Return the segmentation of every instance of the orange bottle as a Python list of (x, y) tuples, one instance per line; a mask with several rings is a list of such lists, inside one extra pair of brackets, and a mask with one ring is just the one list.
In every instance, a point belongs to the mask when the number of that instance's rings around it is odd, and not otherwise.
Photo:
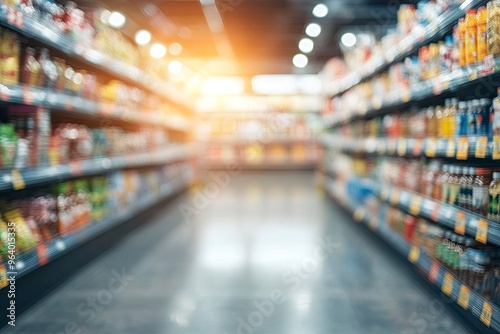
[(459, 62), (459, 66), (462, 67), (466, 66), (466, 60), (465, 39), (466, 31), (465, 26), (465, 22), (464, 18), (460, 18), (458, 24), (458, 44), (459, 56), (458, 54)]
[(487, 44), (487, 12), (486, 7), (483, 6), (478, 9), (476, 21), (477, 21), (477, 57), (477, 61), (481, 61), (488, 55)]
[(477, 21), (476, 19), (477, 15), (477, 11), (474, 9), (470, 9), (466, 11), (465, 24), (465, 34), (466, 32), (465, 42), (466, 65), (474, 64), (477, 60), (477, 40), (476, 42), (477, 34)]

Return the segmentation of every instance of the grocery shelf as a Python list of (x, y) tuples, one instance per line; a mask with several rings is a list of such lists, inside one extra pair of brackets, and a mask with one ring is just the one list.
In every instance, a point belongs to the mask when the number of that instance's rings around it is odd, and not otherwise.
[(184, 179), (179, 179), (174, 183), (161, 185), (160, 194), (146, 196), (141, 198), (126, 209), (117, 211), (98, 221), (93, 222), (74, 233), (67, 236), (61, 236), (46, 244), (39, 244), (36, 248), (25, 253), (20, 254), (16, 259), (16, 267), (11, 267), (6, 263), (0, 266), (0, 277), (11, 272), (15, 272), (18, 278), (50, 262), (87, 241), (92, 239), (102, 234), (116, 226), (132, 218), (141, 212), (149, 208), (174, 195), (188, 186), (189, 180), (185, 176)]
[(66, 94), (52, 90), (41, 88), (22, 85), (6, 86), (0, 84), (0, 101), (11, 103), (38, 106), (50, 109), (61, 110), (76, 116), (81, 115), (86, 116), (103, 117), (116, 119), (136, 124), (140, 124), (164, 127), (170, 129), (180, 131), (187, 131), (189, 125), (186, 118), (179, 116), (164, 116), (160, 114), (152, 113), (142, 113), (128, 107), (106, 102), (99, 102), (73, 95)]
[(392, 109), (405, 106), (413, 102), (422, 101), (441, 95), (445, 93), (469, 90), (471, 86), (482, 84), (487, 91), (489, 87), (495, 86), (495, 82), (492, 79), (500, 74), (500, 58), (493, 58), (489, 55), (484, 61), (467, 68), (459, 69), (451, 73), (447, 74), (416, 84), (410, 88), (392, 92), (382, 97), (378, 96), (373, 97), (369, 104), (348, 115), (332, 114), (323, 116), (327, 127), (335, 127), (349, 123), (355, 120), (369, 118), (386, 112)]
[(219, 161), (215, 162), (205, 162), (202, 166), (208, 169), (220, 169), (239, 168), (247, 170), (251, 169), (260, 170), (288, 170), (309, 169), (313, 169), (317, 167), (317, 162), (309, 161), (301, 163), (297, 162), (292, 162), (288, 161), (273, 162), (269, 161), (255, 163), (236, 161), (232, 161), (225, 163)]
[(398, 156), (421, 157), (425, 156), (435, 158), (454, 158), (459, 160), (478, 159), (493, 159), (494, 143), (489, 140), (487, 136), (472, 136), (456, 138), (351, 138), (348, 139), (339, 135), (329, 134), (325, 134), (322, 138), (322, 144), (327, 147), (337, 149), (345, 152), (370, 154), (383, 156), (387, 155), (394, 156)]
[(0, 170), (0, 192), (9, 192), (15, 190), (19, 190), (35, 186), (57, 182), (76, 177), (95, 175), (115, 170), (136, 167), (156, 165), (163, 164), (186, 158), (190, 155), (190, 150), (189, 145), (173, 145), (170, 147), (154, 152), (150, 152), (121, 156), (109, 157), (87, 160), (74, 161), (67, 164), (34, 168), (6, 170)]
[(211, 138), (203, 143), (210, 145), (218, 144), (233, 145), (246, 145), (259, 144), (263, 145), (286, 144), (306, 144), (313, 145), (318, 141), (314, 138), (310, 137), (300, 137), (280, 136), (270, 137), (248, 138), (242, 138), (227, 136), (228, 137)]
[(441, 38), (450, 31), (460, 18), (464, 17), (467, 9), (478, 7), (487, 3), (487, 0), (473, 0), (464, 2), (465, 6), (462, 5), (446, 11), (439, 16), (434, 23), (429, 24), (423, 29), (413, 29), (411, 34), (408, 35), (382, 55), (374, 55), (364, 64), (358, 69), (352, 72), (337, 83), (331, 83), (327, 89), (327, 95), (334, 97), (342, 94), (351, 88), (364, 81), (386, 70), (392, 65), (401, 62), (407, 57), (416, 54), (421, 47), (431, 43)]
[(17, 10), (6, 5), (0, 6), (0, 25), (8, 28), (21, 34), (62, 52), (66, 55), (76, 60), (86, 63), (96, 69), (107, 73), (119, 79), (130, 83), (140, 88), (143, 88), (167, 99), (168, 100), (186, 108), (190, 108), (190, 101), (173, 85), (155, 78), (134, 66), (108, 56), (100, 52), (79, 44), (68, 35), (58, 32)]
[(460, 306), (471, 313), (475, 317), (488, 327), (500, 333), (500, 308), (493, 303), (487, 300), (464, 283), (444, 266), (436, 260), (432, 259), (424, 250), (418, 247), (410, 245), (407, 241), (392, 230), (383, 219), (372, 214), (362, 205), (355, 205), (355, 199), (343, 197), (338, 190), (339, 186), (331, 179), (324, 183), (325, 189), (332, 198), (339, 202), (352, 214), (355, 221), (365, 224), (418, 268), (427, 278), (430, 283), (441, 289), (441, 291)]

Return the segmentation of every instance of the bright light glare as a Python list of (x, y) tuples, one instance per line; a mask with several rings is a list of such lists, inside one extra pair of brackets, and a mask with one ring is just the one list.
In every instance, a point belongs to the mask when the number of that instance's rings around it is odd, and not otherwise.
[(146, 30), (139, 30), (135, 35), (135, 40), (138, 45), (146, 45), (150, 43), (152, 37), (150, 32)]
[(172, 74), (178, 74), (182, 72), (183, 66), (181, 62), (176, 60), (172, 61), (171, 61), (168, 66), (168, 71)]
[(306, 67), (308, 63), (308, 57), (302, 54), (298, 54), (293, 57), (293, 64), (298, 68), (302, 68)]
[(237, 77), (213, 77), (205, 80), (202, 85), (202, 93), (205, 95), (238, 95), (244, 93), (245, 89), (245, 82), (243, 78)]
[(473, 0), (467, 0), (460, 5), (460, 9), (463, 10), (471, 4)]
[(176, 42), (170, 44), (169, 49), (169, 53), (172, 55), (177, 56), (181, 54), (183, 49), (182, 45)]
[(355, 45), (357, 41), (357, 40), (356, 36), (352, 33), (345, 33), (341, 38), (341, 42), (347, 47), (351, 47)]
[(298, 46), (299, 46), (300, 51), (305, 52), (303, 53), (308, 53), (312, 51), (314, 47), (314, 43), (311, 39), (307, 38), (302, 38), (304, 39), (301, 39)]
[(150, 53), (151, 57), (158, 59), (163, 58), (165, 55), (167, 51), (166, 47), (163, 45), (159, 43), (156, 43), (152, 45), (150, 49)]
[(316, 17), (321, 18), (325, 17), (328, 13), (328, 8), (326, 5), (322, 4), (317, 4), (314, 8), (312, 14)]
[(103, 23), (108, 24), (110, 15), (111, 15), (111, 12), (108, 10), (104, 9), (101, 13), (100, 18)]
[(113, 27), (118, 29), (123, 27), (125, 25), (126, 19), (124, 15), (119, 12), (113, 11), (109, 16), (108, 21), (109, 25)]
[(321, 33), (321, 26), (315, 23), (312, 23), (307, 26), (305, 31), (308, 36), (312, 37), (316, 37), (320, 35)]

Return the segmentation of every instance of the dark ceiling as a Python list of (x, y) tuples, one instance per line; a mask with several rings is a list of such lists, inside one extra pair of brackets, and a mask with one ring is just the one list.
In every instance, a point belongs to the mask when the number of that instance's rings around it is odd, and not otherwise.
[[(219, 12), (224, 26), (224, 31), (216, 34), (212, 33), (205, 17), (202, 4), (199, 0), (156, 0), (144, 1), (124, 0), (78, 1), (82, 7), (106, 7), (111, 10), (121, 11), (134, 22), (127, 24), (129, 31), (136, 30), (141, 26), (152, 31), (155, 38), (166, 44), (176, 41), (183, 45), (182, 58), (193, 58), (207, 60), (222, 56), (235, 59), (238, 64), (238, 74), (249, 75), (267, 73), (317, 73), (329, 58), (340, 55), (339, 39), (343, 32), (350, 30), (369, 30), (380, 35), (396, 23), (398, 1), (360, 0), (215, 0)], [(298, 52), (298, 41), (305, 36), (304, 30), (306, 25), (314, 21), (322, 26), (322, 34), (314, 39), (315, 48), (309, 55), (309, 65), (303, 69), (293, 69), (292, 57)], [(318, 2), (325, 3), (329, 8), (329, 14), (323, 18), (315, 18), (311, 11)], [(234, 69), (221, 67), (220, 74), (233, 74)], [(210, 0), (200, 0), (204, 3)]]

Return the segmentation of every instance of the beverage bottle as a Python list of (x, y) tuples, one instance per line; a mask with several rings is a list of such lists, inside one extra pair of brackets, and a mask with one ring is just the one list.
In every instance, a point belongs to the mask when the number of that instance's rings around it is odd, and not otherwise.
[(461, 170), (459, 166), (453, 166), (453, 164), (450, 168), (450, 177), (448, 178), (450, 186), (449, 194), (449, 198), (448, 202), (453, 205), (458, 205), (458, 199), (460, 191), (460, 184)]
[(465, 18), (460, 18), (458, 24), (458, 54), (459, 66), (462, 67), (466, 66), (466, 58), (465, 39), (466, 29), (465, 22)]
[(475, 100), (468, 101), (467, 125), (467, 135), (470, 136), (475, 136), (476, 134), (477, 116), (480, 111), (480, 104), (479, 100), (475, 99)]
[(450, 101), (450, 105), (448, 119), (448, 130), (447, 128), (448, 134), (448, 138), (452, 138), (455, 136), (456, 130), (456, 114), (458, 111), (458, 105), (459, 101), (458, 98), (452, 98)]
[(473, 184), (475, 177), (477, 174), (476, 168), (474, 167), (469, 167), (468, 170), (467, 174), (466, 186), (466, 190), (465, 209), (470, 210), (472, 210), (472, 206), (473, 188)]
[(433, 160), (429, 165), (426, 172), (424, 176), (424, 182), (423, 193), (424, 195), (429, 197), (433, 197), (434, 193), (434, 187), (439, 176), (439, 163), (437, 160)]
[(478, 112), (476, 116), (476, 134), (479, 136), (488, 136), (489, 134), (490, 121), (491, 105), (491, 100), (486, 98), (484, 98), (480, 100), (480, 106)]
[(450, 187), (449, 185), (450, 169), (450, 165), (446, 164), (445, 163), (442, 167), (441, 185), (441, 198), (440, 198), (442, 202), (448, 202), (449, 196)]
[(34, 86), (38, 83), (38, 77), (40, 70), (40, 66), (38, 62), (35, 57), (35, 49), (28, 47), (26, 50), (23, 67), (21, 71), (21, 80), (23, 84)]
[(467, 105), (465, 101), (460, 101), (459, 104), (458, 111), (456, 115), (456, 137), (465, 136), (466, 136), (467, 132), (467, 125), (466, 121), (467, 117)]
[(467, 204), (468, 190), (468, 181), (469, 177), (468, 172), (469, 172), (469, 168), (464, 166), (465, 167), (461, 167), (461, 172), (462, 174), (459, 180), (460, 187), (458, 199), (458, 206), (465, 209)]
[(471, 211), (482, 215), (487, 216), (488, 209), (489, 191), (489, 186), (491, 182), (492, 178), (492, 172), (490, 169), (482, 168), (476, 168), (476, 175), (473, 183), (472, 206)]
[(497, 90), (497, 96), (493, 101), (493, 106), (492, 111), (490, 114), (490, 125), (491, 137), (495, 136), (500, 135), (500, 86)]
[(428, 107), (426, 113), (426, 135), (428, 138), (432, 138), (437, 136), (437, 120), (434, 107)]
[(493, 179), (489, 186), (489, 197), (488, 214), (488, 218), (492, 220), (499, 221), (500, 219), (500, 172), (493, 172)]
[(486, 38), (487, 28), (487, 12), (486, 7), (483, 6), (478, 9), (476, 21), (477, 23), (477, 33), (476, 37), (477, 45), (477, 60), (480, 61), (484, 59), (488, 55), (487, 36)]
[(442, 108), (442, 124), (440, 128), (441, 132), (441, 136), (440, 137), (444, 138), (448, 138), (450, 134), (450, 127), (449, 116), (451, 104), (451, 99), (446, 99), (444, 108)]
[(436, 106), (435, 111), (436, 123), (437, 127), (436, 132), (437, 136), (441, 138), (444, 138), (447, 130), (446, 128), (446, 124), (443, 112), (443, 107), (441, 106)]
[(466, 64), (471, 65), (477, 62), (477, 40), (476, 42), (477, 34), (477, 11), (474, 9), (470, 9), (466, 11), (465, 24), (465, 44)]

